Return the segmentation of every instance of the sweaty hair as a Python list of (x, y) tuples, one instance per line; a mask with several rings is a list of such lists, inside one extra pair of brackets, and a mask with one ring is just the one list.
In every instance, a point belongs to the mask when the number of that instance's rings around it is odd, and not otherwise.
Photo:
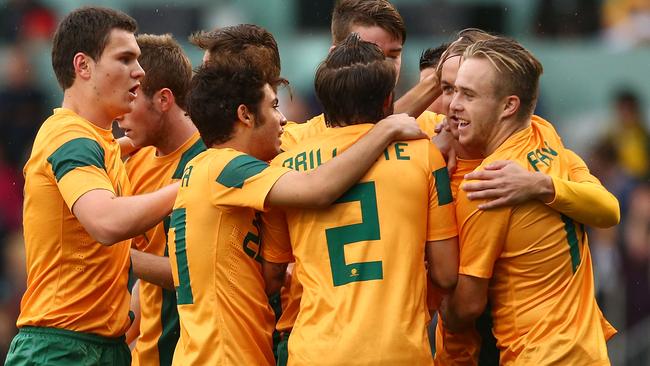
[(216, 29), (208, 32), (203, 31), (190, 35), (190, 42), (200, 48), (209, 52), (209, 64), (216, 66), (244, 60), (261, 69), (268, 80), (279, 79), (281, 67), (278, 46), (272, 34), (265, 29), (256, 25), (248, 24), (240, 24)]
[(384, 54), (375, 44), (361, 40), (357, 33), (352, 33), (345, 40), (332, 50), (325, 60), (318, 67), (315, 77), (315, 88), (317, 96), (323, 106), (325, 120), (328, 126), (342, 126), (360, 123), (375, 123), (392, 113), (392, 104), (388, 110), (385, 106), (386, 99), (391, 97), (397, 77), (396, 70), (390, 61), (385, 60)]
[(172, 91), (177, 105), (183, 109), (187, 106), (185, 102), (192, 74), (191, 62), (185, 54), (180, 46), (173, 38), (170, 34), (158, 35), (143, 34), (136, 37), (137, 42), (141, 50), (141, 54), (138, 60), (140, 64), (145, 71), (145, 75), (141, 82), (141, 87), (144, 94), (150, 98), (157, 92), (164, 88), (168, 88)]
[(75, 78), (75, 73), (73, 62), (75, 54), (82, 52), (96, 61), (100, 59), (109, 39), (112, 29), (119, 29), (134, 33), (137, 29), (137, 24), (135, 20), (126, 14), (116, 10), (100, 7), (83, 7), (72, 11), (60, 22), (54, 35), (52, 51), (52, 66), (59, 84), (64, 91), (73, 85)]
[(206, 65), (200, 67), (192, 79), (187, 101), (187, 111), (198, 130), (206, 146), (223, 143), (231, 139), (238, 116), (236, 111), (240, 105), (244, 105), (254, 114), (258, 113), (260, 103), (264, 97), (264, 86), (269, 83), (271, 87), (276, 86), (280, 81), (268, 82), (260, 69), (255, 65), (243, 62), (237, 62), (218, 66)]
[(337, 44), (343, 41), (351, 32), (352, 26), (356, 25), (369, 27), (376, 26), (383, 29), (396, 39), (400, 40), (403, 45), (406, 40), (406, 30), (403, 19), (397, 10), (389, 1), (383, 0), (341, 0), (336, 3), (332, 15), (331, 30), (333, 43)]
[(516, 116), (520, 119), (528, 118), (533, 113), (538, 97), (539, 79), (543, 71), (542, 65), (531, 53), (515, 40), (503, 37), (480, 41), (468, 46), (463, 55), (464, 59), (477, 58), (488, 60), (496, 70), (495, 90), (498, 97), (503, 97), (509, 95), (516, 95), (520, 100), (520, 106)]
[(437, 66), (440, 60), (442, 55), (448, 47), (449, 45), (448, 43), (444, 43), (437, 47), (433, 48), (429, 48), (423, 51), (420, 57), (419, 62), (419, 66), (420, 72), (428, 68), (432, 68)]

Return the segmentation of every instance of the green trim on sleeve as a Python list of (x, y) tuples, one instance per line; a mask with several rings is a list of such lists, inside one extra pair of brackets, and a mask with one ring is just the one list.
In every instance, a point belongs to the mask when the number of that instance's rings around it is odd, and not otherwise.
[(236, 157), (227, 163), (215, 181), (228, 188), (242, 188), (246, 180), (258, 174), (269, 166), (268, 164), (249, 155), (244, 154)]
[(105, 153), (97, 141), (87, 138), (77, 138), (67, 142), (62, 145), (47, 158), (48, 164), (49, 162), (58, 183), (67, 173), (79, 167), (91, 166), (95, 166), (106, 171), (105, 161)]
[(440, 206), (448, 204), (453, 202), (453, 199), (448, 171), (446, 167), (443, 167), (433, 172), (435, 180), (435, 185), (438, 197), (438, 205)]

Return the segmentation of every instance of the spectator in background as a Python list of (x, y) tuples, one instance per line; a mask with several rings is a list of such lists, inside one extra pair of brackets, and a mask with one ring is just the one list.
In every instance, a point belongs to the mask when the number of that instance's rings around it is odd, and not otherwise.
[(602, 20), (605, 39), (610, 42), (617, 48), (626, 49), (650, 42), (650, 0), (603, 0), (602, 11), (603, 15)]
[(614, 119), (607, 137), (616, 148), (620, 163), (625, 171), (634, 178), (641, 179), (648, 175), (650, 171), (650, 136), (648, 132), (642, 112), (641, 104), (638, 95), (633, 91), (629, 89), (622, 89), (614, 96), (614, 104), (615, 114)]
[(0, 41), (15, 42), (19, 40), (50, 40), (57, 24), (56, 16), (52, 10), (42, 4), (37, 0), (10, 0), (0, 7)]
[(0, 89), (0, 115), (3, 121), (2, 135), (0, 133), (0, 144), (5, 147), (6, 160), (11, 165), (20, 170), (26, 159), (40, 123), (47, 117), (47, 103), (45, 94), (34, 82), (32, 69), (27, 52), (23, 46), (17, 45), (7, 50), (7, 61), (3, 68), (5, 84)]

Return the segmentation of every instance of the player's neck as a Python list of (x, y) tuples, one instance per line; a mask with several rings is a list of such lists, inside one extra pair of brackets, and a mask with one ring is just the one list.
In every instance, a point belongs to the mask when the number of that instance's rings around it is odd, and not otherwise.
[(524, 121), (512, 119), (501, 121), (502, 127), (496, 131), (494, 136), (489, 140), (484, 150), (484, 157), (491, 155), (500, 146), (511, 136), (516, 133), (530, 126), (530, 118), (528, 118)]
[(62, 105), (63, 108), (69, 109), (98, 127), (104, 129), (111, 129), (113, 122), (118, 116), (114, 116), (110, 115), (98, 105), (83, 95), (82, 91), (77, 88), (72, 87), (65, 90)]
[(165, 129), (161, 135), (161, 139), (155, 144), (157, 156), (164, 156), (173, 153), (184, 144), (198, 131), (190, 119), (183, 110), (176, 105), (175, 105), (163, 116), (164, 120)]

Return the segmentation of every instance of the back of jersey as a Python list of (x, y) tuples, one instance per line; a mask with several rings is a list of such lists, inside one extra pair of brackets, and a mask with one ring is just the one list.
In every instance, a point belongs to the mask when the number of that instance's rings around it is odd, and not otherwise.
[[(263, 237), (266, 259), (272, 261), (280, 252), (292, 250), (297, 264), (301, 269), (301, 283), (304, 290), (298, 317), (289, 341), (289, 363), (317, 365), (364, 364), (430, 364), (432, 360), (426, 329), (428, 315), (425, 301), (426, 275), (424, 260), (425, 242), (456, 237), (455, 218), (448, 177), (444, 161), (438, 150), (426, 140), (393, 143), (360, 181), (328, 208), (320, 210), (285, 209), (286, 225), (278, 224), (278, 220), (270, 219), (270, 226)], [(316, 139), (307, 140), (276, 158), (273, 162), (301, 171), (312, 170), (355, 142), (373, 126), (365, 124), (338, 128), (330, 128)], [(287, 228), (292, 248), (286, 247), (287, 237), (282, 234), (282, 227)]]

